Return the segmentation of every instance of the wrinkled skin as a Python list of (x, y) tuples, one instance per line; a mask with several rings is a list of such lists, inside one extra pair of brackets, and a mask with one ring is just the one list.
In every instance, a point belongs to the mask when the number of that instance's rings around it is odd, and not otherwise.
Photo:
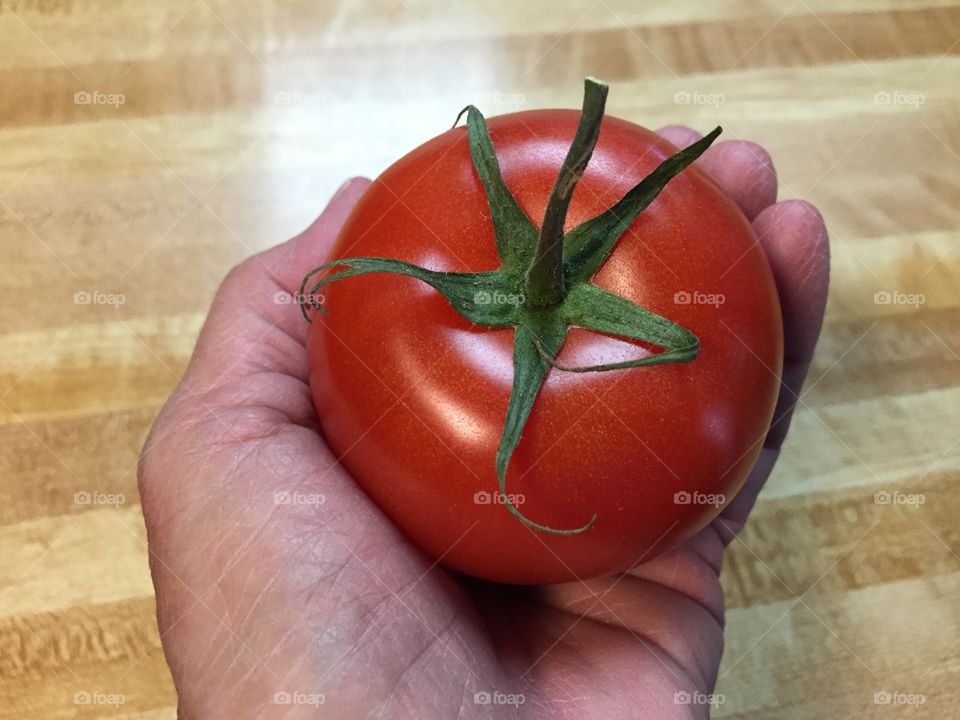
[[(179, 694), (180, 718), (543, 718), (704, 718), (708, 707), (674, 703), (675, 692), (709, 692), (715, 681), (722, 649), (723, 598), (718, 578), (724, 549), (742, 525), (776, 459), (820, 329), (828, 277), (827, 235), (819, 214), (806, 202), (776, 200), (776, 180), (768, 156), (754, 144), (732, 141), (714, 146), (700, 162), (749, 217), (772, 266), (781, 302), (785, 334), (783, 386), (766, 444), (745, 486), (720, 517), (690, 540), (628, 573), (606, 579), (521, 589), (467, 580), (444, 571), (418, 552), (355, 485), (317, 436), (318, 422), (307, 383), (306, 326), (291, 306), (274, 302), (277, 291), (295, 292), (304, 273), (321, 262), (367, 181), (353, 180), (336, 195), (322, 216), (303, 234), (236, 267), (221, 286), (184, 379), (157, 419), (141, 458), (140, 483), (163, 645)], [(475, 704), (475, 692), (523, 693), (521, 707)], [(691, 130), (674, 127), (661, 132), (682, 147), (696, 139)], [(298, 704), (276, 704), (276, 692), (303, 693)], [(295, 491), (302, 502), (277, 503), (274, 494)], [(303, 704), (322, 692), (324, 705)]]

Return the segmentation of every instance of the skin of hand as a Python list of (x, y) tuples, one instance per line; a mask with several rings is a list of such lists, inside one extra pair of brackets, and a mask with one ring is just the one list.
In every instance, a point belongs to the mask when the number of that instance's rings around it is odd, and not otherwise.
[[(818, 210), (802, 200), (776, 202), (777, 180), (769, 155), (753, 142), (729, 141), (716, 144), (698, 161), (750, 219), (771, 264), (781, 301), (786, 336), (782, 391), (765, 446), (746, 485), (717, 520), (683, 544), (621, 576), (545, 587), (505, 587), (453, 575), (421, 554), (362, 493), (322, 441), (307, 382), (306, 325), (294, 307), (281, 301), (295, 293), (305, 272), (323, 262), (342, 224), (370, 181), (355, 178), (341, 188), (315, 223), (295, 239), (248, 259), (231, 271), (218, 291), (186, 373), (157, 419), (141, 455), (139, 479), (162, 642), (179, 697), (180, 719), (288, 718), (577, 718), (705, 718), (710, 712), (701, 695), (713, 691), (723, 647), (724, 598), (718, 578), (725, 547), (740, 529), (775, 462), (820, 331), (827, 294), (829, 257), (827, 231)], [(681, 148), (701, 137), (689, 128), (671, 126), (659, 132)], [(307, 502), (283, 502), (294, 492)]]

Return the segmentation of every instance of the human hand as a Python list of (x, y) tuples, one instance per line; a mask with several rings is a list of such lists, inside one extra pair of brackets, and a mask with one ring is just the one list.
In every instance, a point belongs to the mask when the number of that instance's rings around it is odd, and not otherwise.
[[(797, 200), (774, 204), (777, 180), (766, 152), (749, 142), (717, 143), (699, 161), (751, 220), (774, 271), (784, 316), (785, 360), (781, 397), (763, 451), (745, 487), (713, 523), (690, 540), (630, 572), (610, 578), (535, 588), (503, 587), (453, 575), (423, 556), (362, 493), (322, 442), (307, 382), (306, 327), (296, 309), (275, 299), (294, 295), (304, 274), (322, 262), (346, 216), (369, 182), (355, 179), (340, 189), (319, 219), (297, 238), (245, 261), (230, 273), (218, 292), (187, 372), (155, 423), (141, 457), (140, 486), (164, 648), (178, 690), (181, 718), (464, 718), (706, 718), (708, 706), (683, 701), (712, 691), (722, 651), (723, 594), (718, 579), (724, 547), (742, 525), (775, 461), (818, 336), (826, 298), (829, 250), (823, 221), (811, 205)], [(687, 128), (669, 127), (660, 133), (681, 147), (700, 137)], [(486, 693), (522, 703), (485, 705)]]

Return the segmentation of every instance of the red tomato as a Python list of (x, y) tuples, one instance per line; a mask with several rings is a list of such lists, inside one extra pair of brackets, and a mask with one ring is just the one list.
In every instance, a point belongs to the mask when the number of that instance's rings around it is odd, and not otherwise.
[[(777, 397), (782, 359), (782, 328), (777, 294), (765, 256), (741, 211), (703, 172), (693, 166), (680, 173), (630, 227), (592, 282), (688, 328), (700, 337), (701, 351), (693, 362), (577, 375), (551, 368), (509, 467), (506, 488), (525, 517), (555, 528), (579, 528), (596, 513), (596, 525), (579, 535), (559, 536), (538, 532), (518, 521), (501, 503), (493, 464), (511, 389), (514, 330), (477, 328), (454, 311), (443, 297), (418, 280), (381, 273), (349, 278), (323, 288), (329, 315), (315, 314), (308, 341), (311, 385), (325, 440), (362, 489), (425, 552), (448, 567), (489, 580), (512, 583), (550, 583), (601, 576), (627, 570), (704, 527), (737, 492), (757, 458)], [(436, 137), (399, 160), (372, 184), (342, 230), (331, 259), (372, 256), (402, 259), (435, 270), (474, 272), (499, 267), (489, 207), (469, 154), (466, 130), (461, 126)], [(507, 187), (537, 226), (578, 122), (578, 111), (547, 110), (517, 113), (489, 119), (489, 128)], [(677, 149), (648, 130), (622, 120), (605, 118), (594, 155), (574, 194), (567, 221), (567, 230), (604, 211)], [(650, 352), (651, 348), (572, 328), (557, 361), (580, 365), (624, 360)]]

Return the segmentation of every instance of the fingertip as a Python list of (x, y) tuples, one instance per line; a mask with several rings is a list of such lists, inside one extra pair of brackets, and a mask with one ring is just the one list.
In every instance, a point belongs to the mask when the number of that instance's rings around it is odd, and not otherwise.
[(730, 140), (714, 144), (705, 152), (701, 160), (701, 165), (730, 197), (736, 202), (748, 219), (752, 220), (776, 201), (777, 191), (777, 175), (771, 156), (763, 147), (754, 142), (739, 140)]
[(812, 237), (825, 238), (826, 234), (825, 220), (816, 206), (807, 200), (801, 199), (788, 199), (780, 202), (769, 209), (783, 216), (788, 221), (797, 225), (806, 227), (806, 234)]

